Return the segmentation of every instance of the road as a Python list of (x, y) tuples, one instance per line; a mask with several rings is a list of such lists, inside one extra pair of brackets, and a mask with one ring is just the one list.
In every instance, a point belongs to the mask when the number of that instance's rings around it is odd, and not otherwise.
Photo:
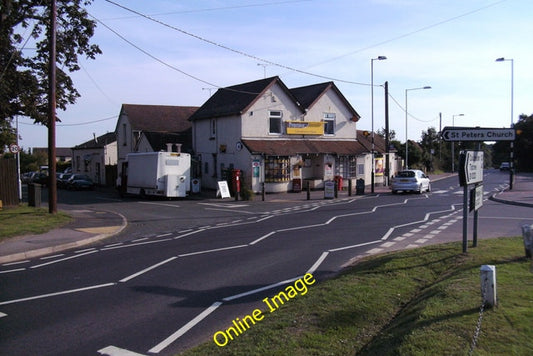
[[(109, 195), (94, 194), (62, 196), (62, 204), (119, 211), (127, 217), (131, 225), (120, 235), (95, 246), (0, 267), (0, 355), (90, 355), (107, 354), (118, 355), (126, 350), (140, 354), (173, 354), (204, 341), (212, 340), (214, 332), (227, 329), (235, 318), (250, 314), (256, 307), (266, 311), (263, 299), (278, 293), (288, 283), (310, 272), (319, 281), (308, 289), (320, 288), (320, 281), (333, 275), (345, 266), (366, 255), (448, 241), (460, 241), (462, 237), (462, 190), (455, 177), (432, 183), (432, 193), (347, 197), (341, 200), (256, 202), (182, 200), (174, 201), (141, 201), (134, 199), (121, 200)], [(520, 235), (520, 225), (530, 223), (531, 209), (485, 201), (479, 212), (479, 237), (484, 238)], [(490, 170), (484, 180), (485, 199), (495, 190), (503, 188), (509, 175)], [(472, 229), (471, 213), (469, 219), (469, 237)]]

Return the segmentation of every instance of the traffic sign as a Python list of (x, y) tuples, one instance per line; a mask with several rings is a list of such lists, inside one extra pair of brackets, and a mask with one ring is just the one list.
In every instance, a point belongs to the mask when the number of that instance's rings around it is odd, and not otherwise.
[(483, 180), (483, 151), (462, 151), (460, 154), (460, 163), (459, 178), (461, 186), (465, 186), (470, 184), (482, 182)]
[(442, 137), (444, 141), (511, 141), (515, 140), (515, 129), (511, 128), (483, 128), (475, 127), (477, 128), (454, 127), (445, 127), (442, 131)]
[(20, 149), (18, 145), (14, 144), (10, 144), (9, 149), (10, 152), (14, 154), (18, 153)]

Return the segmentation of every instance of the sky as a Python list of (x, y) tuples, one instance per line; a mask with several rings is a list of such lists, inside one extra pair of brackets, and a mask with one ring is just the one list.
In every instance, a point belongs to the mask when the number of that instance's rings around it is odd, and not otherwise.
[[(429, 127), (452, 126), (497, 128), (508, 127), (522, 114), (533, 114), (533, 65), (533, 49), (531, 45), (533, 2), (529, 0), (180, 0), (96, 0), (86, 9), (98, 23), (92, 42), (98, 44), (104, 53), (93, 60), (81, 59), (81, 70), (71, 75), (81, 97), (65, 111), (57, 110), (61, 122), (57, 124), (56, 147), (72, 147), (114, 130), (122, 103), (200, 107), (216, 89), (278, 75), (289, 88), (333, 81), (359, 114), (358, 130), (377, 130), (385, 126), (383, 85), (387, 80), (389, 87), (389, 123), (398, 140), (406, 142), (406, 120), (408, 139), (418, 141)], [(20, 147), (47, 147), (47, 129), (28, 118), (19, 117)], [(500, 56), (513, 61), (496, 62)], [(386, 56), (387, 60), (373, 60), (379, 56)], [(407, 92), (407, 121), (405, 110)], [(372, 76), (374, 84), (372, 103)], [(432, 86), (426, 90), (417, 88)]]

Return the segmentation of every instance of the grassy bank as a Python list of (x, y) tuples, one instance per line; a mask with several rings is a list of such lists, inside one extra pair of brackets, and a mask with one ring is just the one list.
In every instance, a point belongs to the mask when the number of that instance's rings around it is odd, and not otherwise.
[(473, 355), (533, 355), (533, 268), (531, 260), (526, 260), (521, 237), (481, 240), (479, 248), (470, 248), (468, 254), (462, 254), (460, 243), (445, 244), (372, 257), (361, 261), (338, 277), (310, 286), (308, 294), (290, 300), (274, 313), (269, 315), (224, 347), (217, 347), (212, 340), (183, 354), (192, 355), (468, 355), (480, 313), (480, 267), (484, 264), (496, 265), (498, 306), (484, 312), (479, 336)]
[(59, 227), (69, 222), (71, 219), (66, 213), (60, 212), (56, 214), (49, 214), (47, 209), (29, 207), (26, 205), (22, 205), (14, 208), (5, 208), (0, 211), (0, 240), (15, 236), (27, 234), (37, 234), (46, 232), (54, 228)]

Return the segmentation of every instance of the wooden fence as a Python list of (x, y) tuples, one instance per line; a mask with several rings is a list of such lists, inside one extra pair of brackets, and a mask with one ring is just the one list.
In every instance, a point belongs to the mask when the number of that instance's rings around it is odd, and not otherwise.
[(0, 199), (4, 206), (10, 206), (17, 205), (19, 202), (18, 192), (17, 175), (16, 160), (11, 158), (9, 159), (0, 158)]

